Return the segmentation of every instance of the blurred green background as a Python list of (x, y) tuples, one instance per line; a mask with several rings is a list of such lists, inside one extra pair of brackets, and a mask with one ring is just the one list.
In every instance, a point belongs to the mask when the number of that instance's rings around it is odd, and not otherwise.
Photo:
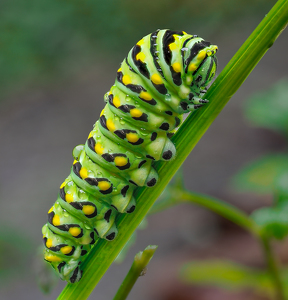
[[(56, 199), (59, 185), (68, 174), (72, 160), (72, 148), (85, 140), (104, 105), (103, 96), (113, 83), (118, 66), (133, 45), (143, 36), (159, 28), (168, 28), (196, 34), (218, 45), (219, 73), (276, 1), (264, 0), (178, 0), (138, 1), (126, 0), (118, 1), (30, 0), (22, 1), (1, 0), (0, 5), (0, 122), (1, 144), (0, 193), (0, 254), (0, 299), (55, 299), (65, 284), (46, 278), (38, 257), (37, 248), (41, 243), (41, 227), (46, 221), (47, 211)], [(186, 262), (211, 258), (227, 258), (250, 266), (263, 267), (263, 259), (257, 243), (245, 232), (221, 218), (200, 208), (182, 205), (149, 217), (149, 226), (138, 234), (137, 242), (128, 252), (128, 256), (122, 265), (113, 265), (90, 298), (108, 300), (112, 298), (124, 277), (135, 254), (150, 244), (159, 245), (146, 276), (140, 279), (129, 299), (150, 300), (214, 300), (263, 299), (248, 291), (226, 291), (216, 287), (202, 287), (183, 283), (179, 277), (179, 269)], [(185, 186), (191, 190), (216, 196), (234, 204), (248, 212), (272, 202), (271, 190), (267, 190), (261, 195), (255, 195), (250, 188), (239, 194), (244, 180), (240, 178), (240, 186), (230, 184), (232, 177), (246, 164), (271, 153), (285, 154), (287, 150), (285, 124), (275, 132), (261, 120), (251, 125), (243, 115), (243, 103), (250, 107), (249, 96), (256, 92), (265, 90), (287, 75), (288, 59), (286, 54), (288, 46), (288, 32), (284, 31), (208, 131), (187, 160), (184, 166)], [(55, 287), (50, 295), (43, 295), (38, 286), (37, 279), (42, 282), (55, 282)], [(246, 116), (258, 116), (259, 108), (252, 106), (252, 112), (246, 112)], [(282, 260), (287, 262), (288, 256), (284, 250), (279, 250)], [(272, 91), (271, 102), (276, 100)], [(283, 101), (278, 106), (285, 102), (285, 91)], [(274, 111), (273, 104), (269, 111)]]

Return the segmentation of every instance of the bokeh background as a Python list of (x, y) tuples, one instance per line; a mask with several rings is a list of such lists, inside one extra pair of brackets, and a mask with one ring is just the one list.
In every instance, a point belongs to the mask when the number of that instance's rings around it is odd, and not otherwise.
[[(56, 199), (59, 186), (70, 170), (73, 146), (84, 142), (104, 104), (103, 96), (114, 82), (118, 66), (130, 49), (141, 37), (159, 28), (169, 28), (199, 35), (218, 46), (219, 73), (276, 1), (268, 0), (151, 0), (141, 1), (123, 0), (119, 1), (31, 0), (22, 1), (0, 0), (0, 127), (1, 144), (0, 193), (0, 299), (55, 299), (66, 284), (57, 281), (50, 294), (44, 296), (38, 284), (40, 264), (37, 257), (37, 247), (41, 245), (41, 228), (46, 221), (47, 211)], [(135, 254), (150, 244), (159, 245), (146, 275), (138, 281), (129, 299), (148, 300), (210, 300), (267, 299), (253, 295), (249, 290), (239, 291), (183, 283), (179, 277), (180, 269), (186, 262), (211, 258), (225, 258), (251, 266), (264, 267), (264, 261), (258, 244), (249, 234), (214, 214), (195, 206), (181, 205), (148, 217), (146, 229), (139, 231), (136, 243), (130, 248), (123, 264), (113, 264), (92, 294), (91, 299), (111, 300), (129, 268)], [(288, 31), (285, 30), (231, 100), (187, 159), (183, 168), (186, 189), (215, 196), (234, 204), (248, 212), (272, 202), (272, 196), (238, 192), (231, 184), (231, 178), (246, 164), (268, 153), (285, 152), (287, 145), (283, 136), (268, 129), (253, 126), (244, 118), (243, 105), (254, 92), (265, 90), (288, 74)], [(288, 260), (288, 256), (281, 247), (281, 260)]]

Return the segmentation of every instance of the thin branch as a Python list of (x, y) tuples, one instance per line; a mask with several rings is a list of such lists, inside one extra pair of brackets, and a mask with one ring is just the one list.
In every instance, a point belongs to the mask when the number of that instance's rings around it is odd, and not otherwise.
[(281, 277), (279, 268), (278, 263), (272, 249), (269, 239), (264, 235), (260, 238), (267, 266), (268, 272), (270, 273), (271, 279), (274, 284), (276, 297), (275, 299), (280, 300), (285, 300), (286, 298), (285, 297), (283, 283)]
[(154, 254), (158, 246), (151, 245), (147, 247), (146, 247), (144, 251), (139, 252), (135, 257), (132, 265), (128, 273), (116, 294), (113, 300), (125, 300), (139, 277), (139, 276), (144, 275), (147, 266)]

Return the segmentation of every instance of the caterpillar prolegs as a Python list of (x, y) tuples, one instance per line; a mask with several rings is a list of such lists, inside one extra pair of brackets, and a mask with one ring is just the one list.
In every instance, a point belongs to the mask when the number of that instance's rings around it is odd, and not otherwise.
[(42, 230), (45, 248), (44, 257), (59, 274), (62, 279), (72, 283), (80, 280), (82, 272), (79, 266), (98, 238), (113, 240), (117, 235), (115, 220), (118, 213), (133, 213), (136, 204), (133, 195), (136, 186), (154, 187), (159, 177), (153, 166), (153, 161), (174, 159), (176, 152), (175, 147), (170, 138), (175, 130), (181, 123), (183, 114), (198, 109), (208, 101), (202, 98), (206, 92), (206, 88), (213, 78), (217, 69), (216, 47), (196, 35), (190, 35), (182, 31), (158, 30), (142, 38), (130, 51), (118, 70), (115, 83), (104, 97), (106, 105), (84, 145), (76, 146), (73, 151), (74, 161), (69, 175), (61, 186), (57, 201), (48, 212), (48, 221)]

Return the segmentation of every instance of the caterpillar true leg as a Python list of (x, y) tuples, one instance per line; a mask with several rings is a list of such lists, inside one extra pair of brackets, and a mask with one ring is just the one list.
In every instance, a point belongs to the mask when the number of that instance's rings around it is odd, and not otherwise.
[(106, 105), (89, 135), (85, 144), (76, 146), (73, 151), (74, 160), (70, 174), (61, 186), (57, 201), (48, 212), (48, 222), (42, 229), (44, 245), (45, 245), (44, 258), (51, 263), (62, 279), (73, 283), (79, 281), (82, 275), (80, 264), (99, 237), (111, 241), (118, 235), (115, 220), (118, 213), (132, 213), (135, 209), (134, 190), (139, 186), (153, 187), (158, 182), (158, 175), (153, 166), (154, 162), (160, 160), (168, 161), (176, 157), (176, 149), (170, 138), (181, 123), (183, 114), (198, 109), (209, 101), (202, 98), (215, 74), (217, 66), (216, 52), (217, 47), (195, 35), (190, 35), (182, 31), (158, 30), (142, 38), (130, 51), (118, 70), (115, 83), (104, 97)]

